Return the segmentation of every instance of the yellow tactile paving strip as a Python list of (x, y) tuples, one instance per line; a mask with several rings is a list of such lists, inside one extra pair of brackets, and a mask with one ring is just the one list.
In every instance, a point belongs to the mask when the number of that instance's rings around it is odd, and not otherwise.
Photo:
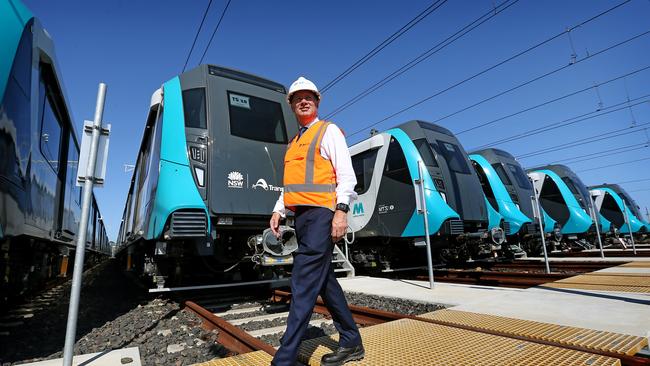
[(267, 366), (271, 364), (272, 358), (269, 354), (263, 351), (256, 351), (250, 353), (242, 354), (230, 357), (218, 359), (214, 359), (203, 363), (197, 363), (192, 366), (261, 366)]
[(524, 336), (534, 339), (555, 342), (560, 344), (580, 346), (597, 351), (607, 351), (620, 354), (631, 355), (635, 354), (648, 344), (648, 338), (615, 333), (539, 322), (477, 313), (445, 309), (421, 315), (420, 317), (434, 320), (443, 321), (455, 324), (475, 327), (479, 329), (496, 331), (511, 335)]
[(619, 266), (622, 267), (629, 267), (646, 268), (650, 268), (650, 261), (640, 261), (636, 262), (630, 262)]
[[(346, 366), (363, 365), (494, 365), (621, 365), (618, 359), (556, 347), (502, 337), (409, 319), (403, 319), (361, 329), (366, 355), (361, 362), (349, 362)], [(330, 352), (337, 346), (338, 335), (325, 337), (304, 341), (300, 349), (299, 360), (310, 365), (320, 365), (321, 356)]]
[(650, 288), (645, 287), (633, 286), (604, 285), (600, 284), (584, 284), (562, 283), (556, 283), (548, 283), (541, 285), (542, 287), (555, 288), (582, 290), (605, 291), (618, 292), (624, 292), (645, 294), (650, 293)]
[(541, 285), (542, 287), (575, 289), (605, 291), (626, 292), (640, 293), (645, 294), (650, 292), (650, 274), (637, 274), (615, 273), (601, 272), (603, 273), (589, 273), (571, 277)]

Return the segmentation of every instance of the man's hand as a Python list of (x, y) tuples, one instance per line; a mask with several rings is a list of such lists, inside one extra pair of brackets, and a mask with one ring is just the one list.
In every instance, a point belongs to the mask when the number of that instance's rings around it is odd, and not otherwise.
[(332, 222), (332, 230), (331, 234), (333, 242), (336, 243), (342, 239), (345, 236), (347, 228), (347, 213), (336, 209)]
[(280, 237), (279, 226), (281, 217), (280, 213), (276, 212), (273, 212), (272, 216), (269, 223), (271, 229), (275, 236), (279, 238)]

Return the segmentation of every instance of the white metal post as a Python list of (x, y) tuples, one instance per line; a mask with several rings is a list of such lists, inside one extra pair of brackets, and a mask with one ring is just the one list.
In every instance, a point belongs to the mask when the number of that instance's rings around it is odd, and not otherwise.
[(106, 90), (106, 85), (100, 82), (97, 99), (92, 135), (92, 139), (88, 164), (87, 175), (84, 183), (81, 215), (78, 233), (77, 234), (75, 260), (66, 331), (63, 360), (63, 365), (68, 366), (72, 365), (78, 315), (79, 302), (84, 260), (87, 229), (89, 217), (94, 179), (98, 145), (100, 136), (104, 105)]
[(537, 198), (537, 190), (538, 189), (534, 188), (534, 195), (531, 196), (532, 205), (533, 205), (534, 214), (537, 218), (540, 229), (540, 234), (542, 242), (543, 253), (544, 257), (545, 267), (546, 273), (550, 273), (550, 267), (547, 252), (545, 240), (545, 232), (543, 223), (542, 218), (542, 211), (541, 207)]
[(426, 196), (424, 184), (424, 177), (422, 167), (422, 162), (418, 160), (419, 186), (420, 194), (421, 210), (424, 216), (425, 242), (426, 240), (427, 256), (428, 265), (429, 281), (430, 289), (434, 289), (434, 279), (432, 263), (432, 256), (431, 249), (429, 228), (428, 221), (428, 214), (426, 200)]
[(626, 224), (627, 224), (628, 230), (632, 244), (633, 250), (633, 254), (635, 255), (637, 254), (633, 235), (631, 225), (629, 220), (628, 209), (625, 201), (623, 201), (624, 212), (624, 216)]
[(597, 235), (599, 246), (601, 258), (604, 259), (604, 252), (601, 238), (599, 218), (593, 205), (590, 205), (589, 208), (590, 209), (590, 213), (595, 224)]

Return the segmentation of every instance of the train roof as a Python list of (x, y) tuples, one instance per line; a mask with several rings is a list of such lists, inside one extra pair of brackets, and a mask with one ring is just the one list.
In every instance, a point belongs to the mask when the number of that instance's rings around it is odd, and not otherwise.
[(506, 151), (500, 149), (492, 148), (485, 148), (487, 149), (482, 149), (469, 152), (469, 154), (478, 154), (486, 158), (488, 161), (492, 162), (496, 161), (500, 161), (504, 159), (509, 160), (516, 160), (515, 157)]
[(226, 78), (258, 86), (284, 94), (286, 94), (286, 88), (281, 84), (257, 75), (231, 68), (208, 64), (204, 64), (198, 66), (179, 75), (182, 78), (191, 73), (195, 73), (198, 68), (203, 73), (209, 75)]
[(550, 170), (552, 171), (561, 177), (566, 176), (577, 177), (577, 176), (568, 166), (560, 164), (549, 164), (551, 165), (547, 165), (526, 169), (529, 172), (533, 171), (546, 170)]
[(455, 135), (449, 130), (439, 125), (421, 120), (413, 120), (406, 122), (399, 125), (396, 127), (405, 131), (410, 135), (416, 131), (421, 132), (422, 128), (431, 131), (449, 136), (455, 138)]

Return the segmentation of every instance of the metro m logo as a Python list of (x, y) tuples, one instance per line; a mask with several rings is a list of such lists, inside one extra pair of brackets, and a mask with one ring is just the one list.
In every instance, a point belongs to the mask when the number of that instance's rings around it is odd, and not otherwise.
[(359, 216), (364, 215), (364, 210), (363, 203), (359, 202), (357, 203), (355, 203), (353, 207), (353, 213), (352, 211), (353, 216)]

